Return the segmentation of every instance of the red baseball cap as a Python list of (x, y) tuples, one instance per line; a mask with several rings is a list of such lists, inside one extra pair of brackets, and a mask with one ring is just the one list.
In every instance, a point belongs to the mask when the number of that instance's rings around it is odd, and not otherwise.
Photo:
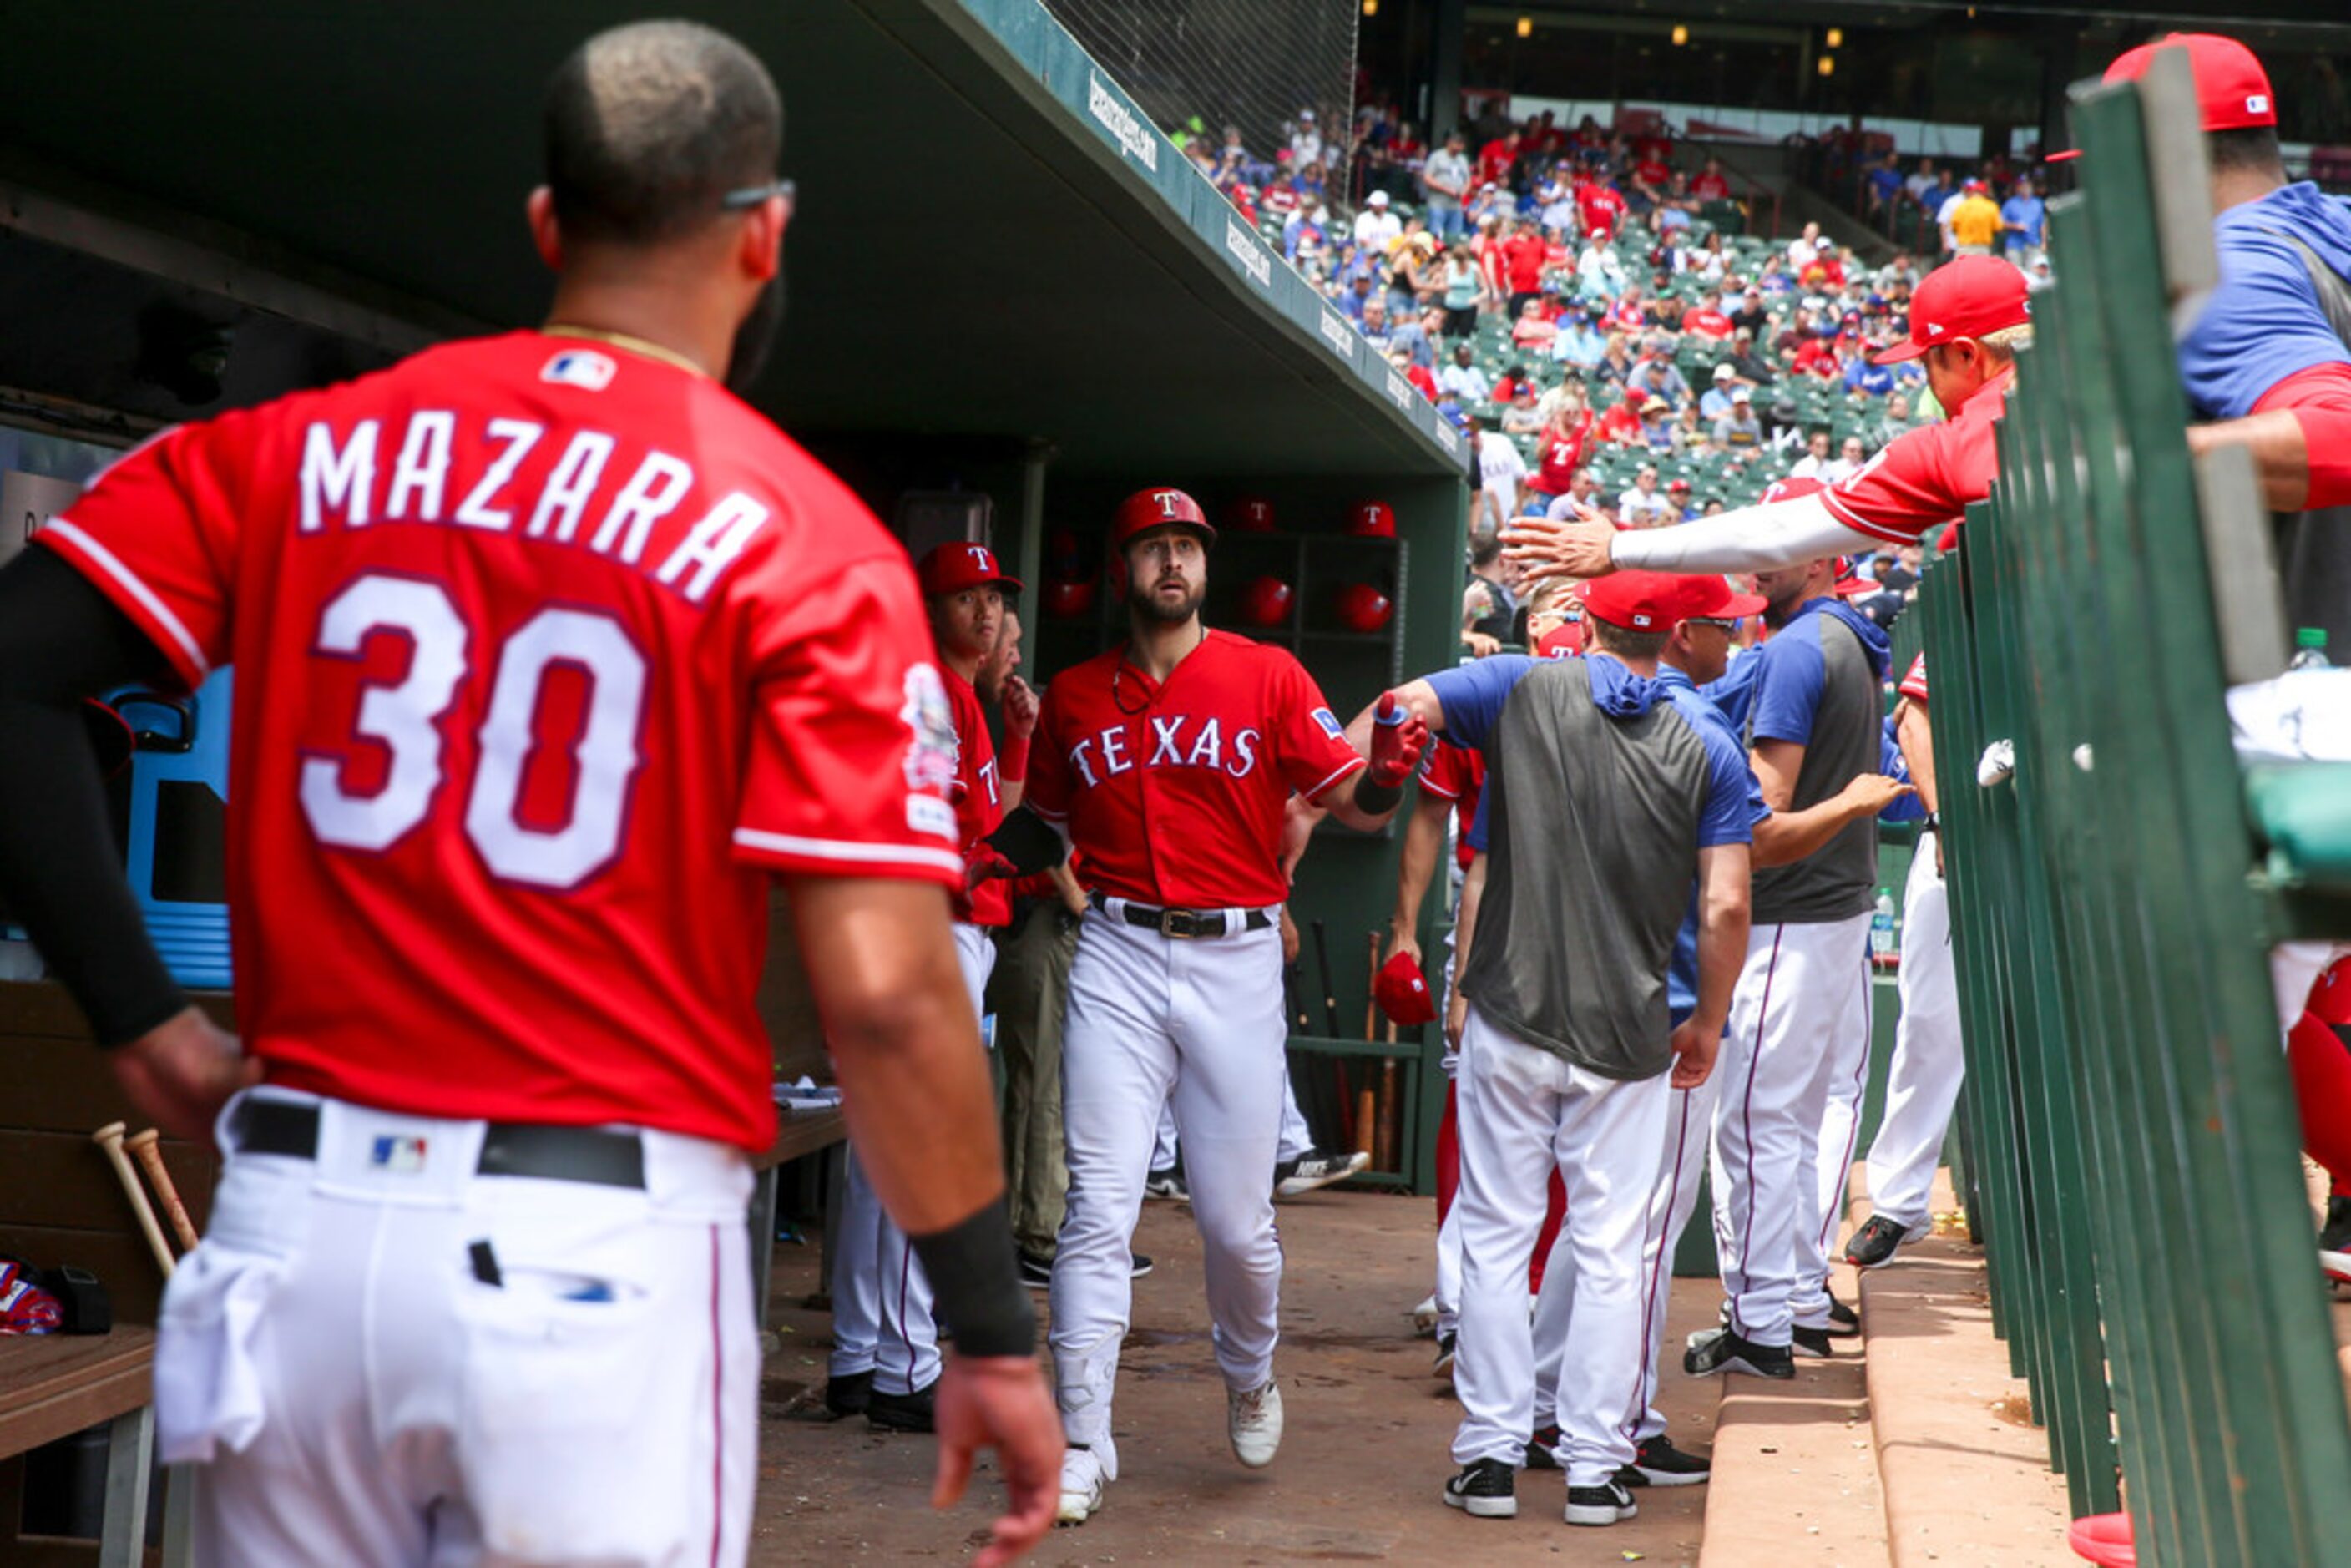
[(1871, 596), (1883, 591), (1883, 586), (1876, 581), (1860, 578), (1853, 557), (1839, 557), (1837, 562), (1835, 577), (1832, 591), (1837, 597), (1845, 598)]
[(2008, 261), (1981, 256), (1959, 257), (1934, 271), (1917, 287), (1909, 312), (1910, 340), (1872, 356), (1873, 362), (1884, 365), (1919, 358), (1931, 347), (1962, 338), (1977, 339), (2007, 328), (2029, 324), (2031, 319), (2025, 274)]
[[(2276, 125), (2273, 95), (2265, 71), (2252, 50), (2238, 40), (2214, 34), (2174, 33), (2123, 53), (2109, 65), (2102, 78), (2107, 84), (2141, 79), (2159, 50), (2176, 47), (2187, 49), (2199, 107), (2199, 129), (2203, 133)], [(2079, 149), (2049, 153), (2043, 162), (2059, 162), (2080, 157)]]
[(1738, 593), (1718, 574), (1682, 574), (1635, 570), (1618, 572), (1588, 580), (1580, 591), (1586, 612), (1612, 625), (1640, 632), (1665, 631), (1688, 619), (1739, 619), (1761, 612), (1767, 603), (1761, 597)]
[(930, 549), (917, 566), (920, 590), (926, 598), (956, 592), (975, 586), (994, 585), (1008, 592), (1019, 592), (1024, 585), (1001, 571), (994, 552), (986, 546), (967, 541), (948, 541)]
[(1437, 1016), (1433, 995), (1420, 966), (1408, 952), (1399, 950), (1382, 967), (1374, 979), (1374, 996), (1383, 1012), (1400, 1028), (1409, 1028), (1433, 1021)]

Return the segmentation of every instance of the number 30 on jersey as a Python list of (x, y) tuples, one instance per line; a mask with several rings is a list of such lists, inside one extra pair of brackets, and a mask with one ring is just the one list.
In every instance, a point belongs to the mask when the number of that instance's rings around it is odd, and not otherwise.
[[(474, 649), (475, 636), (443, 587), (419, 579), (372, 573), (358, 578), (324, 607), (313, 647), (319, 657), (357, 659), (375, 631), (404, 633), (413, 650), (403, 679), (363, 688), (352, 732), (384, 747), (391, 759), (381, 789), (361, 797), (346, 789), (341, 758), (314, 755), (303, 761), (298, 793), (312, 831), (326, 844), (369, 852), (386, 851), (423, 821), (445, 777), (440, 727), (475, 657), (486, 653), (496, 658), (491, 694), (478, 736), (479, 759), (464, 810), (465, 832), (491, 872), (502, 879), (552, 890), (575, 888), (611, 861), (618, 850), (631, 782), (641, 760), (636, 743), (646, 681), (645, 661), (620, 622), (609, 614), (576, 608), (543, 608), (495, 651)], [(564, 827), (549, 830), (525, 825), (517, 812), (532, 742), (532, 726), (547, 672), (557, 664), (584, 672), (592, 686), (585, 724), (576, 742), (574, 794)]]

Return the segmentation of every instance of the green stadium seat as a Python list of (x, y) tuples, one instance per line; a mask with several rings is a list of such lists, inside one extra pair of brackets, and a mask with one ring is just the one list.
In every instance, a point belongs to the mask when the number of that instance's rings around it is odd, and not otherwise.
[(2303, 763), (2257, 766), (2246, 768), (2245, 797), (2252, 820), (2270, 852), (2270, 875), (2283, 885), (2351, 894), (2351, 763)]

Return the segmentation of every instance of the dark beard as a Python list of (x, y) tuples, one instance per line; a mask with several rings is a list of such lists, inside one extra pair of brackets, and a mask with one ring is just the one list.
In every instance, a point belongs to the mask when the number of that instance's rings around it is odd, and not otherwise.
[(1189, 621), (1197, 613), (1204, 597), (1204, 591), (1189, 591), (1179, 604), (1171, 604), (1156, 600), (1155, 584), (1153, 591), (1130, 600), (1135, 611), (1147, 619), (1169, 625), (1181, 624)]
[(734, 335), (725, 385), (737, 395), (746, 397), (763, 371), (784, 313), (785, 296), (784, 277), (779, 266), (775, 277), (764, 287)]

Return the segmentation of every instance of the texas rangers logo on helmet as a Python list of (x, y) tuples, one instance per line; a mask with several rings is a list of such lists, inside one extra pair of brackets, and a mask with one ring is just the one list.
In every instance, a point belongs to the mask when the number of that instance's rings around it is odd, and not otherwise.
[(926, 662), (909, 666), (904, 679), (904, 704), (899, 714), (910, 731), (910, 743), (903, 769), (910, 790), (945, 792), (956, 781), (958, 742), (946, 690), (936, 669)]
[(1178, 517), (1185, 497), (1182, 492), (1170, 490), (1154, 492), (1153, 500), (1160, 508), (1163, 516), (1171, 518)]

